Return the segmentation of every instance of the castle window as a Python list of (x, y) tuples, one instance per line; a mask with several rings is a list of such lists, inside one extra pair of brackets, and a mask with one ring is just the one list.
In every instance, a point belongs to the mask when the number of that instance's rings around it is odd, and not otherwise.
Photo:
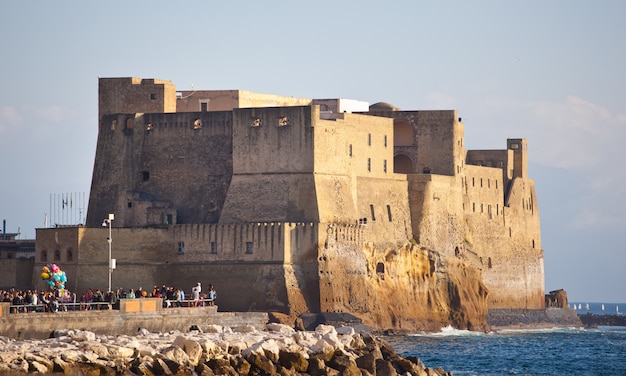
[(482, 189), (483, 185), (483, 180), (484, 179), (480, 178), (480, 186)]
[(387, 135), (384, 135), (384, 146), (386, 149), (387, 145)]
[(14, 253), (10, 252), (8, 253), (7, 254), (7, 259), (13, 259), (14, 257)]
[(289, 118), (287, 116), (283, 116), (279, 118), (278, 122), (278, 126), (281, 127), (289, 125)]
[(260, 118), (256, 117), (254, 117), (253, 119), (252, 117), (251, 126), (253, 127), (257, 127), (261, 126), (262, 123)]
[(512, 143), (511, 145), (511, 149), (517, 150), (518, 148), (519, 150), (519, 144), (517, 143)]
[(185, 252), (185, 246), (184, 242), (178, 242), (177, 249), (178, 247), (178, 254), (184, 254)]
[(126, 119), (125, 130), (130, 130), (134, 129), (134, 119), (132, 118), (128, 118)]
[(66, 252), (66, 261), (73, 261), (73, 253), (72, 249), (68, 249)]
[(488, 268), (491, 269), (492, 267), (492, 261), (491, 257), (489, 257), (487, 262), (488, 264)]
[(509, 237), (512, 237), (512, 230), (509, 226)]
[(495, 184), (495, 188), (498, 189), (498, 182), (496, 179)]
[(535, 241), (533, 238), (532, 243), (532, 247), (534, 250), (535, 246)]
[(157, 95), (155, 93), (151, 93), (150, 95), (150, 99), (152, 100), (156, 100), (157, 99)]
[(115, 130), (116, 129), (116, 125), (117, 121), (116, 120), (112, 120), (111, 123), (111, 130)]
[(173, 215), (171, 214), (167, 214), (166, 221), (168, 225), (174, 224), (173, 223)]
[(199, 100), (200, 110), (202, 112), (207, 112), (209, 107), (209, 101), (211, 100), (205, 99), (201, 99), (203, 100)]
[(148, 181), (150, 177), (150, 175), (149, 171), (142, 171), (142, 180), (144, 181)]
[(475, 179), (476, 178), (472, 177), (472, 186), (475, 186)]
[(483, 207), (484, 207), (482, 203), (480, 205), (481, 210), (480, 210), (482, 214), (484, 212)]
[(369, 157), (367, 160), (367, 168), (368, 172), (371, 172), (371, 160)]
[(391, 223), (392, 220), (392, 216), (391, 209), (390, 205), (387, 205), (387, 209), (388, 219)]
[(54, 253), (54, 260), (56, 261), (60, 261), (61, 259), (61, 255), (59, 250), (55, 250)]
[(367, 218), (360, 218), (359, 221), (359, 225), (367, 225)]
[(253, 243), (251, 242), (246, 242), (246, 248), (245, 253), (248, 254), (252, 254), (253, 252)]
[(475, 203), (472, 203), (472, 211), (475, 212), (476, 211), (475, 208)]
[(368, 134), (368, 138), (367, 143), (368, 141), (368, 146), (371, 146), (371, 134)]
[(499, 215), (499, 204), (496, 204), (496, 215)]
[(353, 154), (352, 145), (351, 143), (349, 146), (349, 155), (351, 158)]
[(217, 247), (215, 242), (211, 242), (210, 247), (210, 253), (213, 254), (217, 254)]
[(129, 200), (127, 204), (128, 209), (129, 208), (132, 208), (133, 204), (132, 201)]
[(375, 216), (375, 212), (374, 207), (373, 205), (370, 205), (370, 208), (372, 221), (375, 221), (376, 220)]
[(383, 160), (383, 169), (384, 173), (387, 173), (387, 160)]
[(193, 123), (193, 129), (201, 129), (202, 127), (202, 121), (199, 119), (195, 119)]
[(42, 250), (40, 256), (41, 260), (39, 261), (46, 262), (47, 260), (47, 252), (46, 250)]
[(490, 188), (490, 179), (488, 179), (487, 183), (488, 181), (488, 188)]

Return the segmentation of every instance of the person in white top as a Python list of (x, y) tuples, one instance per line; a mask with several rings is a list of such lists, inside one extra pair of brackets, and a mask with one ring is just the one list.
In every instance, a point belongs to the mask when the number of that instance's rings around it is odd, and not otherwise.
[(194, 302), (194, 306), (199, 306), (200, 302), (201, 283), (199, 281), (196, 286), (192, 288), (192, 298)]

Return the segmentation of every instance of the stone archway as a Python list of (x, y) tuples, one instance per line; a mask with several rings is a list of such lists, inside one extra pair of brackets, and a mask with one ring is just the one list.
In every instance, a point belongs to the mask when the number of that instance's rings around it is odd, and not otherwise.
[(409, 174), (414, 173), (412, 160), (407, 155), (403, 154), (399, 154), (394, 157), (394, 173), (400, 173)]

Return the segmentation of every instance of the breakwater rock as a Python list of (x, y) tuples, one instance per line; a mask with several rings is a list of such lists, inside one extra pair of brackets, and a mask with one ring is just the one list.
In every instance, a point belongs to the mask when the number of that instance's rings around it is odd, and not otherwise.
[(0, 374), (39, 373), (60, 373), (74, 375), (305, 375), (409, 375), (430, 376), (451, 375), (443, 370), (427, 368), (417, 357), (403, 357), (395, 352), (385, 341), (368, 334), (359, 334), (351, 327), (335, 327), (321, 324), (313, 331), (297, 331), (285, 325), (272, 323), (262, 332), (251, 326), (232, 328), (213, 325), (202, 328), (195, 327), (188, 332), (151, 333), (141, 328), (137, 335), (108, 336), (82, 330), (56, 330), (48, 340), (16, 340), (0, 337)]
[(626, 326), (626, 317), (621, 315), (598, 315), (590, 313), (579, 315), (580, 320), (581, 320), (585, 327), (591, 328), (599, 326)]
[(549, 308), (545, 309), (490, 309), (487, 317), (487, 321), (493, 330), (508, 328), (527, 328), (576, 327), (582, 327), (583, 324), (574, 310), (567, 308)]

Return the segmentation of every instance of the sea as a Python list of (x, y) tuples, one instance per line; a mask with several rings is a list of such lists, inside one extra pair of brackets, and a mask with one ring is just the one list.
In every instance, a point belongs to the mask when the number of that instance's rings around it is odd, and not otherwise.
[[(402, 336), (388, 336), (383, 338), (389, 342), (397, 352), (405, 356), (417, 356), (429, 368), (441, 368), (455, 375), (494, 375), (589, 376), (626, 376), (626, 327), (610, 326), (601, 326), (592, 329), (578, 328), (559, 328), (511, 330), (484, 333), (459, 330), (447, 327), (436, 333), (418, 333)], [(619, 305), (626, 309), (626, 304), (604, 303), (605, 310), (602, 312), (602, 303), (589, 303), (589, 311), (584, 302), (580, 310), (576, 304), (577, 313), (614, 314), (620, 311)]]

